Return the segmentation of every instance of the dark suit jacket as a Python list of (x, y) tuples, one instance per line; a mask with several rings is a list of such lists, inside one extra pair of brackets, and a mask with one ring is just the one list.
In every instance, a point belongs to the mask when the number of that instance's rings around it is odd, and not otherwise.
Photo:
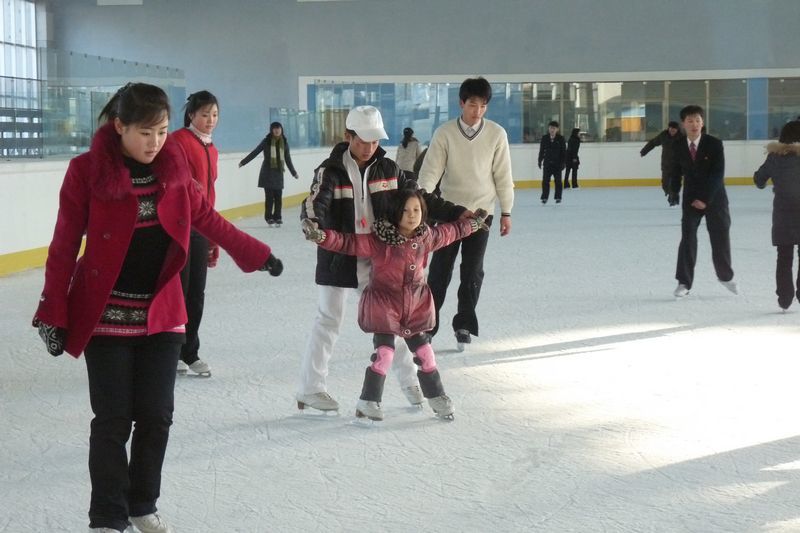
[(698, 142), (696, 159), (692, 162), (686, 138), (682, 137), (675, 143), (672, 164), (670, 170), (670, 191), (676, 195), (680, 192), (683, 183), (683, 206), (689, 205), (697, 198), (712, 207), (716, 202), (724, 202), (727, 198), (724, 186), (724, 155), (722, 141), (710, 135), (702, 134)]

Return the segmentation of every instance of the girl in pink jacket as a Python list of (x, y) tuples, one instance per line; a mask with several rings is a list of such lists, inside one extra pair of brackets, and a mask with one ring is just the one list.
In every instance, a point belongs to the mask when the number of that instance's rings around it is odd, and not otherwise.
[(362, 330), (373, 334), (374, 353), (371, 358), (372, 364), (367, 367), (361, 395), (357, 404), (356, 417), (383, 420), (381, 401), (385, 377), (394, 356), (394, 336), (401, 336), (415, 356), (414, 360), (419, 366), (418, 374), (421, 390), (438, 417), (453, 420), (453, 403), (444, 391), (427, 332), (435, 325), (435, 312), (433, 300), (424, 272), (428, 254), (485, 227), (483, 221), (486, 215), (485, 211), (476, 212), (472, 217), (432, 227), (425, 224), (427, 209), (422, 195), (418, 190), (402, 189), (397, 191), (395, 201), (397, 206), (391, 220), (382, 219), (376, 220), (371, 234), (346, 234), (327, 229), (321, 230), (306, 222), (306, 237), (328, 250), (371, 259), (372, 267), (368, 284), (360, 297), (358, 323)]

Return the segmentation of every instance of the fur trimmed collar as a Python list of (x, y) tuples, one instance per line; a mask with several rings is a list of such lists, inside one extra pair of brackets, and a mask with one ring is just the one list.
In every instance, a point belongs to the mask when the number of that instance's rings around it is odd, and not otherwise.
[[(90, 151), (86, 155), (91, 163), (90, 187), (94, 195), (102, 200), (120, 199), (132, 193), (133, 189), (129, 169), (125, 166), (121, 149), (121, 140), (112, 123), (110, 122), (98, 129), (92, 140)], [(166, 186), (189, 175), (185, 156), (180, 146), (168, 136), (164, 145), (154, 161), (152, 167), (157, 180)]]
[(424, 235), (428, 230), (428, 226), (424, 223), (419, 226), (415, 231), (415, 235), (410, 239), (400, 234), (396, 226), (386, 219), (381, 218), (376, 220), (373, 224), (373, 230), (377, 238), (389, 246), (400, 246), (410, 240), (418, 238)]
[(800, 156), (800, 143), (796, 143), (788, 144), (777, 142), (772, 142), (767, 145), (767, 153), (771, 154), (784, 155), (789, 155)]

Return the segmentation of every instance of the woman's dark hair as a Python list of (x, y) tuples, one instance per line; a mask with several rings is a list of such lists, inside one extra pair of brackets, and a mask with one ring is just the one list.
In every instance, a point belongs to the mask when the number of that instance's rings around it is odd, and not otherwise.
[(571, 133), (571, 137), (579, 137), (580, 129), (581, 128), (573, 128)]
[(465, 102), (472, 97), (477, 97), (483, 99), (487, 105), (492, 97), (492, 91), (491, 86), (487, 80), (482, 77), (466, 79), (461, 85), (459, 91), (459, 98), (461, 102)]
[(209, 105), (215, 105), (219, 106), (217, 99), (211, 92), (204, 90), (192, 94), (187, 98), (187, 102), (184, 106), (184, 127), (188, 127), (191, 123), (191, 115), (195, 113), (199, 110)]
[(398, 226), (402, 218), (405, 205), (409, 198), (415, 197), (419, 199), (422, 213), (421, 221), (424, 222), (427, 218), (427, 206), (421, 191), (418, 189), (405, 188), (396, 190), (394, 198), (394, 208), (391, 213), (391, 222), (396, 226)]
[(402, 144), (403, 148), (407, 148), (409, 143), (413, 138), (414, 132), (412, 128), (408, 127), (406, 127), (403, 131), (403, 135)]
[(144, 83), (129, 83), (117, 91), (101, 111), (98, 117), (98, 122), (103, 123), (119, 118), (122, 123), (127, 125), (138, 124), (149, 126), (156, 124), (170, 116), (170, 107), (168, 98), (165, 92), (159, 87)]
[(780, 143), (789, 144), (796, 143), (800, 142), (800, 121), (796, 120), (785, 123), (783, 127), (780, 134), (779, 141)]
[(276, 128), (281, 128), (281, 138), (282, 136), (285, 140), (286, 139), (282, 124), (279, 122), (275, 121), (270, 124), (270, 126), (268, 136), (272, 136), (272, 130)]

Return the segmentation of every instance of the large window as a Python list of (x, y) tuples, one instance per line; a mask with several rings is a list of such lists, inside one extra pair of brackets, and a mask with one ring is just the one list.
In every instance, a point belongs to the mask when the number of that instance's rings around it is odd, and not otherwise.
[(33, 79), (38, 79), (36, 46), (36, 31), (35, 6), (33, 2), (28, 0), (0, 0), (0, 19), (2, 26), (2, 35), (0, 39), (0, 76)]
[(768, 80), (768, 120), (769, 138), (777, 139), (784, 124), (788, 121), (797, 119), (800, 115), (800, 78), (778, 78)]

